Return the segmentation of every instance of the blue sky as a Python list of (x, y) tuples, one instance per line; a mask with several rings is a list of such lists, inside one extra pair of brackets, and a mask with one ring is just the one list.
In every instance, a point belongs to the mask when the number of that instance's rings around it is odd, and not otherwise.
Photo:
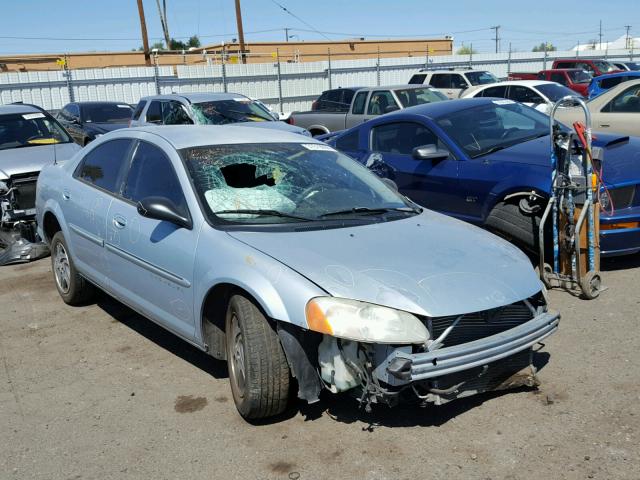
[[(454, 36), (456, 48), (463, 42), (482, 52), (494, 51), (492, 25), (501, 25), (501, 50), (508, 50), (510, 42), (514, 50), (527, 51), (544, 40), (550, 41), (561, 49), (598, 38), (599, 20), (603, 22), (603, 41), (614, 40), (625, 34), (625, 25), (632, 23), (631, 34), (640, 38), (640, 2), (636, 0), (570, 0), (562, 2), (555, 0), (473, 0), (439, 1), (411, 0), (320, 0), (241, 0), (246, 42), (284, 39), (284, 28), (289, 27), (296, 40), (333, 39), (361, 36), (369, 38), (400, 37), (438, 37), (448, 33)], [(136, 0), (1, 0), (0, 5), (0, 54), (121, 50), (129, 50), (141, 45)], [(237, 37), (233, 0), (167, 0), (169, 30), (175, 38), (199, 34), (203, 43), (215, 43)], [(144, 0), (148, 29), (152, 42), (161, 38), (161, 29), (155, 0)], [(276, 1), (300, 18), (294, 18), (277, 6)], [(35, 39), (6, 37), (40, 37)]]

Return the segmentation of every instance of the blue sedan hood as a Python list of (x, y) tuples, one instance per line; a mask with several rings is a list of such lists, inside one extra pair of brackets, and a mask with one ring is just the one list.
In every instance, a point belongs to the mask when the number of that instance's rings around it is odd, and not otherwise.
[[(640, 138), (611, 135), (596, 132), (593, 146), (604, 148), (603, 178), (608, 185), (635, 180), (640, 180)], [(519, 163), (534, 165), (551, 169), (549, 135), (541, 138), (518, 144), (508, 148), (480, 157), (489, 161)]]
[(345, 228), (292, 232), (228, 232), (231, 236), (274, 258), (307, 278), (333, 296), (360, 300), (432, 317), (460, 314), (485, 310), (509, 304), (530, 297), (541, 290), (541, 284), (526, 256), (511, 244), (481, 229), (434, 212), (425, 211), (421, 215), (402, 220)]

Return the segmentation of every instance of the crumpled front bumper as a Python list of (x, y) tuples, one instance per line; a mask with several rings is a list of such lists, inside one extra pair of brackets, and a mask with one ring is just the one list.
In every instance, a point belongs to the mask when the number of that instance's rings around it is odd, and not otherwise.
[(409, 353), (400, 349), (395, 350), (386, 358), (386, 372), (394, 385), (431, 379), (483, 366), (511, 356), (530, 348), (537, 343), (542, 341), (557, 330), (560, 318), (560, 314), (556, 312), (545, 312), (518, 326), (497, 334), (470, 342), (428, 352), (416, 353)]
[(37, 236), (31, 241), (24, 236), (20, 229), (15, 228), (13, 229), (0, 229), (0, 266), (28, 262), (43, 258), (49, 254), (49, 247), (43, 242)]

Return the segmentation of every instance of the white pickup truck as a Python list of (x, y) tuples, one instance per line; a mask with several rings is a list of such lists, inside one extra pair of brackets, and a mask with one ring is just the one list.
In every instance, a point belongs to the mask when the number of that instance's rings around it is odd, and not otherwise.
[(446, 96), (428, 85), (399, 85), (397, 86), (383, 86), (352, 89), (336, 89), (325, 91), (313, 104), (312, 111), (302, 112), (293, 112), (286, 121), (293, 125), (305, 128), (314, 136), (320, 135), (353, 127), (374, 117), (397, 110), (421, 104), (447, 100)]

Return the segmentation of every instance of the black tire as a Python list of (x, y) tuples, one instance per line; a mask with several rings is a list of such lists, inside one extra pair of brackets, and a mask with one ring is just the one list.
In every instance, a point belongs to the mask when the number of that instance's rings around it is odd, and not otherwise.
[(227, 310), (225, 327), (227, 356), (232, 394), (237, 410), (244, 419), (253, 420), (275, 416), (285, 411), (289, 398), (290, 374), (288, 363), (276, 332), (259, 309), (251, 300), (240, 294), (231, 296)]
[[(506, 202), (502, 202), (497, 204), (491, 212), (487, 219), (486, 224), (487, 229), (499, 235), (504, 237), (511, 242), (537, 256), (539, 253), (539, 238), (538, 236), (541, 214), (528, 214), (522, 211), (517, 204)], [(545, 244), (549, 246), (548, 237), (545, 231)]]
[(69, 252), (63, 233), (60, 231), (54, 235), (50, 245), (52, 270), (54, 276), (54, 280), (57, 290), (64, 302), (70, 305), (82, 305), (88, 303), (93, 297), (95, 293), (95, 287), (78, 273)]

